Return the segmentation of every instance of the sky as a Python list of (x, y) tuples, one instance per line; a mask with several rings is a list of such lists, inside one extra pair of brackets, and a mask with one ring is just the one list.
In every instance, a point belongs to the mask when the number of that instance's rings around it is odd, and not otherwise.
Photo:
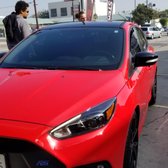
[[(146, 0), (114, 0), (115, 4), (116, 13), (124, 11), (131, 11), (135, 8), (135, 4), (144, 3), (146, 4)], [(5, 16), (14, 11), (14, 7), (17, 0), (0, 0), (0, 16)], [(163, 10), (168, 9), (168, 0), (148, 0), (148, 3), (152, 3), (157, 5), (154, 8), (154, 9), (159, 10)], [(62, 1), (60, 0), (36, 0), (37, 7), (37, 11), (47, 10), (48, 8), (48, 3), (51, 2)], [(24, 0), (29, 3), (30, 7), (29, 6), (30, 12), (30, 16), (34, 14), (34, 11), (33, 0)]]

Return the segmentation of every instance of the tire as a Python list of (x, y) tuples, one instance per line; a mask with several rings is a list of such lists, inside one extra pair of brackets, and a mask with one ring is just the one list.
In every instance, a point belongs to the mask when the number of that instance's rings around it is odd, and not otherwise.
[(126, 144), (125, 152), (124, 157), (124, 163), (123, 168), (136, 168), (137, 166), (138, 150), (138, 119), (136, 111), (131, 122), (129, 130), (127, 139)]
[(151, 98), (149, 102), (149, 104), (150, 106), (155, 104), (156, 103), (157, 93), (157, 76), (155, 75), (154, 83), (152, 87), (151, 94)]

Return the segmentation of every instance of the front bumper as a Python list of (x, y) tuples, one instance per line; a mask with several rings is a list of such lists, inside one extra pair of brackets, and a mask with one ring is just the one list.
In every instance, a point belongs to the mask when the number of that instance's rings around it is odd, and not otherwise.
[(96, 168), (99, 166), (104, 166), (104, 168), (121, 168), (123, 164), (123, 157), (125, 146), (125, 139), (123, 138), (124, 132), (128, 132), (123, 128), (122, 132), (114, 125), (115, 130), (110, 127), (105, 127), (99, 130), (86, 134), (72, 138), (61, 140), (56, 139), (52, 137), (48, 134), (51, 129), (51, 127), (29, 123), (25, 123), (13, 121), (8, 121), (0, 120), (0, 154), (5, 156), (6, 164), (6, 168), (39, 168), (43, 167), (48, 168), (72, 168), (76, 167), (83, 168)]
[(41, 149), (37, 146), (28, 142), (22, 140), (10, 139), (4, 138), (0, 138), (0, 153), (4, 155), (5, 159), (5, 164), (7, 168), (38, 168), (42, 167), (49, 168), (57, 168), (55, 167), (61, 168), (65, 168), (66, 166), (57, 159), (45, 151)]

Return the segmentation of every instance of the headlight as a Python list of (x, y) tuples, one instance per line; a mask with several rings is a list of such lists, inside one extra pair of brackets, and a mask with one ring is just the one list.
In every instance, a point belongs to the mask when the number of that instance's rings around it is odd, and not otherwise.
[(75, 136), (86, 133), (86, 132), (98, 129), (104, 126), (108, 123), (112, 116), (114, 112), (116, 102), (116, 98), (112, 99), (111, 99), (100, 104), (99, 105), (94, 107), (87, 110), (81, 114), (76, 116), (53, 129), (50, 133), (53, 136), (60, 139), (71, 137), (71, 136)]

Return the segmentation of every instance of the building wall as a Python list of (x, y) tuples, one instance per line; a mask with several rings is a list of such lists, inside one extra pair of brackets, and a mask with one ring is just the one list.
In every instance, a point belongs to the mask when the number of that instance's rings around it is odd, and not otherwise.
[[(95, 13), (99, 16), (103, 16), (107, 15), (107, 0), (95, 0), (95, 9), (94, 13)], [(113, 5), (113, 14), (115, 14), (115, 2)]]
[[(50, 18), (54, 18), (67, 17), (73, 17), (72, 12), (72, 1), (65, 1), (60, 2), (53, 2), (48, 4), (49, 14)], [(76, 11), (76, 14), (79, 10), (79, 0), (74, 0), (73, 2), (74, 6), (73, 4), (74, 8), (74, 14)], [(66, 8), (67, 14), (63, 16), (62, 17), (61, 8), (65, 8), (64, 9)], [(56, 10), (57, 13), (56, 16), (52, 16), (52, 10)]]
[[(48, 4), (49, 16), (59, 22), (62, 21), (71, 21), (73, 20), (72, 9), (72, 0), (63, 0), (65, 1), (57, 2), (53, 2)], [(98, 16), (107, 16), (107, 0), (95, 0), (95, 4), (93, 12), (93, 16), (95, 14)], [(88, 0), (73, 0), (74, 8), (74, 20), (75, 18), (75, 12), (76, 14), (79, 10), (79, 8), (87, 13), (87, 4)], [(67, 12), (67, 15), (65, 16), (61, 16), (61, 8), (66, 8)], [(115, 2), (113, 5), (113, 14), (115, 14)], [(55, 10), (56, 14), (54, 17), (52, 14)], [(93, 0), (92, 1), (93, 3)]]

